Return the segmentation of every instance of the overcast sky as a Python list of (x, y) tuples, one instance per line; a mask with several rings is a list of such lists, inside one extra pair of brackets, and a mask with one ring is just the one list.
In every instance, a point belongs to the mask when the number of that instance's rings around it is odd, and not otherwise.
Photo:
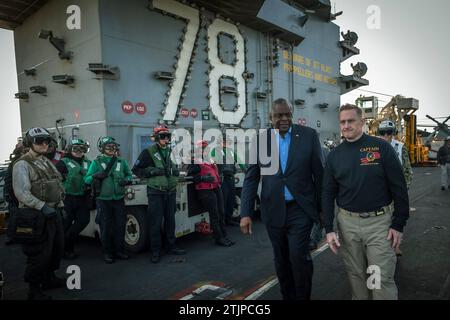
[[(419, 123), (430, 123), (425, 116), (442, 117), (450, 115), (449, 97), (450, 89), (450, 23), (447, 16), (450, 11), (450, 0), (431, 0), (427, 2), (415, 0), (336, 0), (331, 2), (336, 6), (336, 11), (344, 11), (344, 14), (335, 21), (344, 32), (349, 29), (358, 33), (359, 40), (356, 46), (361, 50), (361, 54), (346, 61), (341, 66), (343, 74), (352, 74), (350, 63), (365, 62), (368, 66), (368, 72), (365, 77), (370, 81), (370, 85), (361, 89), (392, 95), (400, 94), (418, 99), (420, 104), (418, 113)], [(14, 54), (13, 33), (0, 28), (0, 106), (1, 110), (0, 123), (0, 163), (8, 157), (21, 131), (20, 126), (18, 103), (13, 97), (17, 90), (17, 79)], [(366, 11), (372, 4), (380, 9), (380, 29), (369, 29), (366, 22), (373, 16)], [(341, 103), (352, 102), (361, 94), (369, 96), (373, 94), (358, 89), (342, 97)], [(391, 97), (379, 95), (383, 107)]]
[(20, 123), (19, 106), (18, 100), (14, 99), (14, 94), (18, 92), (17, 85), (17, 76), (15, 64), (15, 58), (13, 36), (13, 32), (8, 30), (0, 29), (0, 113), (0, 163), (3, 163), (9, 156), (16, 143), (16, 138), (21, 135)]
[[(428, 114), (433, 117), (450, 116), (449, 94), (450, 90), (450, 23), (448, 16), (450, 9), (450, 0), (431, 0), (427, 2), (415, 0), (331, 0), (337, 12), (344, 11), (343, 15), (339, 16), (336, 21), (344, 33), (349, 29), (358, 33), (359, 40), (356, 45), (362, 52), (341, 64), (341, 70), (342, 74), (352, 74), (350, 63), (365, 62), (369, 68), (365, 77), (370, 81), (370, 85), (360, 89), (394, 95), (398, 94), (419, 99), (418, 124), (428, 124), (433, 123), (424, 116)], [(368, 29), (367, 20), (371, 15), (366, 12), (371, 5), (379, 6), (381, 19), (380, 29)], [(373, 94), (359, 90), (355, 90), (341, 98), (341, 103), (352, 102), (361, 94), (368, 96)], [(378, 95), (381, 100), (379, 105), (384, 106), (390, 101), (391, 97)]]

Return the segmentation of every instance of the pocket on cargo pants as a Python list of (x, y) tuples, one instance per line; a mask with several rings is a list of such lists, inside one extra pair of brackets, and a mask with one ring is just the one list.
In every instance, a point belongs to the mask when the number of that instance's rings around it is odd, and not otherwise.
[(378, 217), (373, 217), (373, 221), (365, 227), (365, 232), (367, 235), (365, 242), (368, 265), (371, 268), (372, 272), (379, 274), (379, 280), (377, 283), (377, 275), (371, 278), (374, 278), (373, 286), (371, 290), (373, 299), (396, 300), (398, 295), (394, 277), (397, 259), (394, 250), (391, 245), (391, 240), (387, 240), (389, 230), (392, 220), (392, 212), (390, 208), (386, 214)]
[(339, 210), (337, 218), (337, 222), (339, 234), (339, 239), (341, 246), (338, 250), (339, 254), (342, 258), (344, 263), (351, 288), (352, 296), (352, 300), (366, 300), (370, 297), (366, 282), (367, 278), (367, 265), (366, 254), (363, 242), (361, 236), (360, 221), (360, 217), (353, 217), (346, 214)]

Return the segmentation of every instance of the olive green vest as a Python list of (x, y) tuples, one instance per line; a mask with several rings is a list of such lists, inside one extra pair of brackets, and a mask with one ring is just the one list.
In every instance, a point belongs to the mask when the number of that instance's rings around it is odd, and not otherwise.
[[(163, 191), (175, 192), (178, 181), (178, 177), (172, 176), (167, 177), (164, 175), (162, 176), (155, 176), (148, 178), (147, 185), (151, 188)], [(170, 160), (170, 152), (167, 152), (165, 160), (162, 155), (159, 151), (158, 145), (155, 143), (147, 149), (154, 163), (156, 168), (165, 169), (167, 161), (170, 161), (170, 166), (174, 169), (176, 168), (174, 163)]]
[(87, 172), (90, 164), (90, 161), (86, 159), (83, 159), (81, 165), (76, 161), (70, 158), (63, 158), (62, 160), (66, 166), (68, 171), (65, 181), (63, 183), (65, 190), (66, 194), (76, 196), (83, 196), (85, 191), (83, 179)]
[(18, 160), (24, 160), (31, 166), (38, 176), (37, 180), (31, 181), (31, 194), (40, 200), (49, 203), (58, 203), (64, 199), (65, 193), (61, 175), (54, 165), (47, 158), (43, 157), (40, 159), (33, 158), (30, 154), (25, 154)]

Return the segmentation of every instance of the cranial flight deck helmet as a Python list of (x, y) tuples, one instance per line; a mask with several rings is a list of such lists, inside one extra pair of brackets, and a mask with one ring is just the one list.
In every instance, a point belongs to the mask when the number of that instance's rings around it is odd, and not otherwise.
[(23, 146), (26, 147), (32, 147), (32, 144), (41, 144), (45, 142), (48, 144), (50, 144), (52, 137), (47, 129), (40, 127), (36, 127), (28, 130), (25, 135), (23, 142)]
[(117, 149), (120, 145), (114, 138), (109, 136), (104, 136), (106, 137), (101, 137), (99, 138), (97, 143), (97, 147), (100, 153), (104, 153), (105, 149), (106, 144), (107, 145), (114, 144)]
[(383, 136), (381, 135), (387, 134), (392, 135), (396, 135), (397, 133), (397, 129), (394, 122), (390, 120), (385, 120), (381, 122), (378, 128), (378, 135)]

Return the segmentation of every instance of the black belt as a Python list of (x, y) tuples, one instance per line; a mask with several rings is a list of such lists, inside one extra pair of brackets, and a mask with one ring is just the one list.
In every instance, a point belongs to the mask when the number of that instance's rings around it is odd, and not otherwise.
[(285, 200), (285, 204), (287, 205), (291, 205), (297, 202), (294, 200)]
[(350, 216), (363, 218), (367, 218), (372, 217), (384, 215), (386, 212), (384, 208), (378, 209), (380, 210), (376, 210), (369, 212), (361, 212), (363, 213), (352, 212), (341, 208), (344, 213)]

